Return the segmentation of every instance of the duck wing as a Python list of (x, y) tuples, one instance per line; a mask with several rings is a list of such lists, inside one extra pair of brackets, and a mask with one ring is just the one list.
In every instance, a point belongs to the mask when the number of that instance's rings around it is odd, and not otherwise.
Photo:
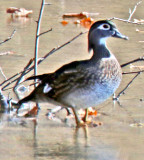
[[(80, 66), (86, 62), (84, 61), (76, 61), (65, 65), (60, 68), (55, 72), (54, 73), (46, 74), (35, 76), (30, 77), (26, 80), (39, 79), (41, 82), (40, 86), (44, 85), (43, 92), (44, 92), (49, 95), (48, 96), (48, 97), (56, 99), (63, 94), (67, 94), (68, 92), (72, 92), (74, 89), (82, 87), (86, 84), (86, 79), (85, 74), (87, 74), (82, 68), (84, 67)], [(48, 89), (49, 86), (52, 89)], [(47, 91), (49, 92), (46, 92)]]

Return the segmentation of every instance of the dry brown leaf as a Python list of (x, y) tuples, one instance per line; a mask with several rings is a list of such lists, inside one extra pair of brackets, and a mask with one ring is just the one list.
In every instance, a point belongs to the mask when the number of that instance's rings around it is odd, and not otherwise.
[[(80, 24), (82, 26), (86, 28), (90, 28), (90, 26), (94, 23), (94, 19), (89, 16), (92, 15), (97, 15), (100, 13), (94, 13), (83, 12), (79, 13), (65, 13), (63, 16), (63, 18), (75, 18), (74, 21), (75, 19), (74, 23), (72, 19), (72, 23), (76, 24)], [(65, 21), (60, 22), (64, 25), (65, 25), (69, 22)]]
[(10, 7), (5, 10), (7, 11), (5, 12), (10, 13), (16, 16), (17, 17), (27, 17), (34, 12), (31, 10), (27, 10), (24, 8), (23, 8)]
[(20, 12), (20, 9), (15, 7), (10, 7), (6, 9), (7, 14), (8, 13), (12, 13), (12, 14), (16, 12)]
[(34, 107), (23, 116), (26, 117), (35, 117), (37, 115), (38, 111), (38, 107), (36, 106)]
[(65, 13), (63, 16), (63, 18), (71, 18), (75, 17), (80, 18), (84, 18), (88, 17), (89, 13), (87, 12), (82, 12), (80, 13)]
[(138, 20), (139, 19), (134, 19), (134, 22), (137, 23), (144, 23), (144, 19), (140, 19)]
[(0, 56), (6, 55), (10, 55), (15, 53), (12, 51), (7, 51), (6, 52), (2, 52), (1, 51)]

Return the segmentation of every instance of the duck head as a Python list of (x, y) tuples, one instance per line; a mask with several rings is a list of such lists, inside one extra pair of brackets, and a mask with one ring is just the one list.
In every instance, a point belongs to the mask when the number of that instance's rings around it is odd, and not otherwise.
[(126, 36), (121, 34), (116, 27), (116, 26), (112, 21), (106, 20), (101, 20), (96, 22), (91, 26), (91, 27), (89, 31), (88, 38), (88, 50), (89, 52), (95, 47), (99, 45), (105, 45), (106, 39), (110, 37), (120, 38), (123, 39), (128, 40), (128, 36), (127, 38)]

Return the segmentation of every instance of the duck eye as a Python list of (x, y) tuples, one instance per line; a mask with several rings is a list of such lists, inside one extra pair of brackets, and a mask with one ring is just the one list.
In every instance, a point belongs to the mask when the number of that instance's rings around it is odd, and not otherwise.
[(104, 30), (109, 30), (110, 29), (110, 25), (106, 24), (102, 24), (99, 28), (99, 29)]
[(109, 29), (111, 27), (109, 25), (105, 24), (103, 26), (104, 29)]

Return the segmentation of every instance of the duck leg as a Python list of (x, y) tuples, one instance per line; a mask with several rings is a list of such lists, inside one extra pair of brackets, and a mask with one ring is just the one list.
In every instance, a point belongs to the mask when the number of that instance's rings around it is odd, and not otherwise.
[(80, 119), (76, 110), (74, 110), (76, 109), (72, 107), (73, 112), (74, 114), (77, 127), (82, 127), (87, 125)]
[(88, 122), (88, 108), (85, 109), (85, 114), (83, 118), (81, 119), (85, 122)]

